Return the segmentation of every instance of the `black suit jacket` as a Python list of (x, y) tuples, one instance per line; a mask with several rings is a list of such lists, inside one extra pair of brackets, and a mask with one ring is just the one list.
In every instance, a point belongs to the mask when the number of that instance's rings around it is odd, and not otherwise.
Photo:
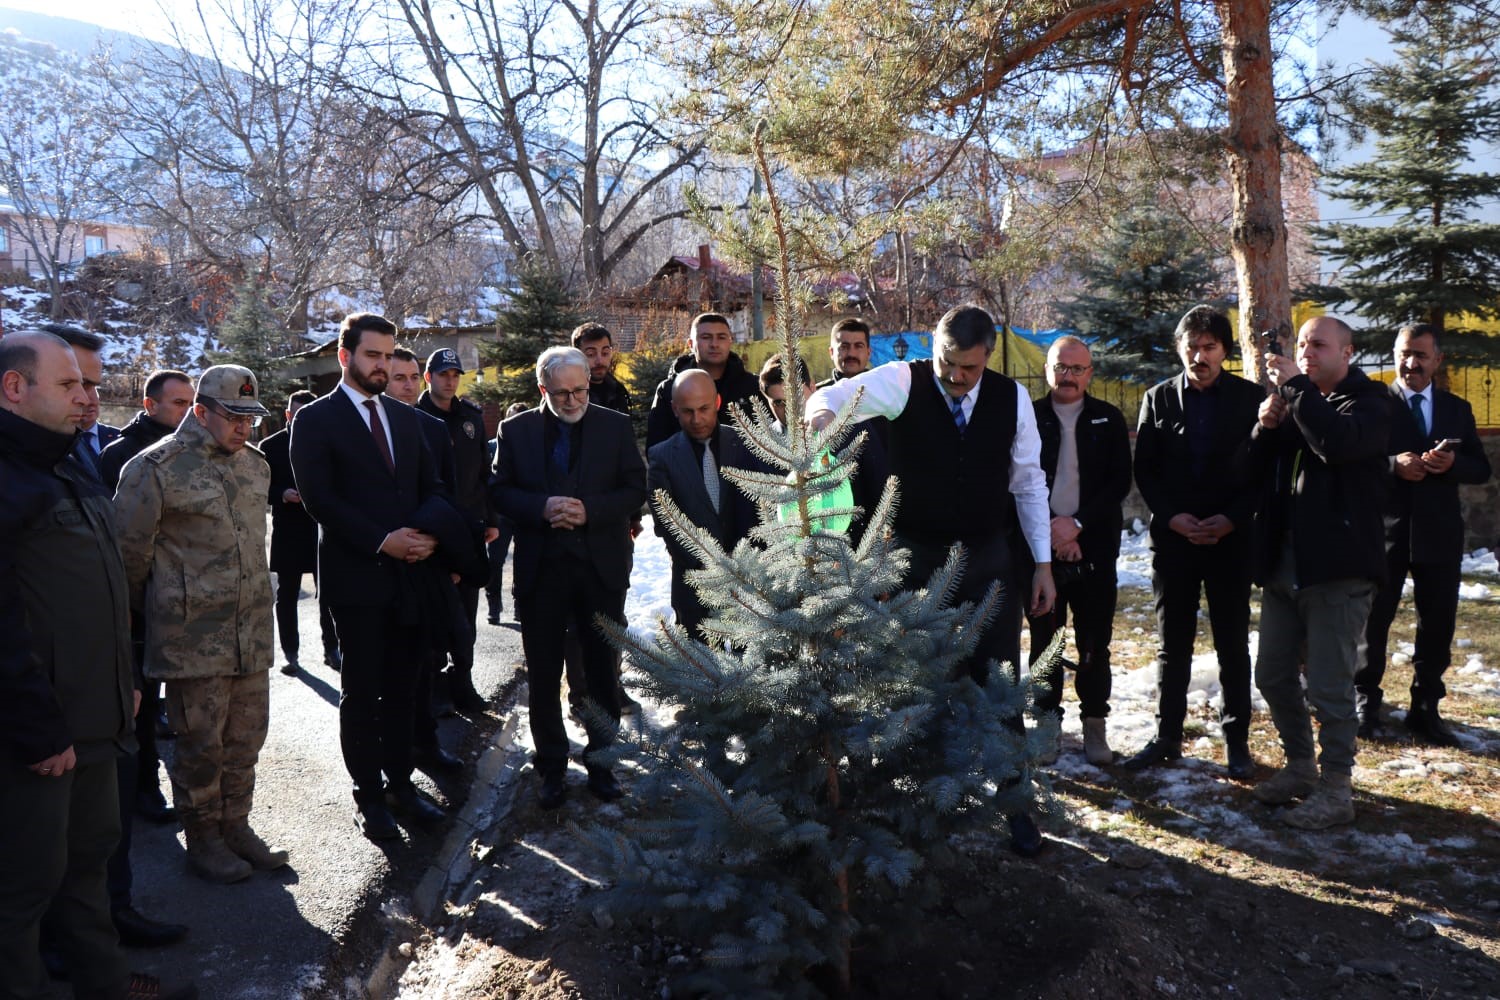
[[(1490, 479), (1491, 467), (1478, 435), (1470, 404), (1461, 398), (1433, 387), (1430, 429), (1426, 437), (1421, 434), (1398, 384), (1389, 387), (1392, 409), (1389, 449), (1390, 487), (1384, 514), (1386, 550), (1407, 546), (1412, 563), (1451, 563), (1462, 559), (1465, 532), (1458, 494), (1459, 484), (1480, 484)], [(1395, 476), (1395, 456), (1409, 451), (1420, 454), (1447, 437), (1460, 439), (1452, 467), (1443, 475), (1430, 475), (1415, 483)]]
[(385, 606), (401, 597), (404, 565), (378, 551), (389, 532), (404, 527), (420, 527), (412, 520), (430, 499), (443, 497), (444, 489), (433, 453), (424, 441), (416, 410), (388, 397), (382, 405), (393, 443), (394, 475), (387, 469), (369, 428), (341, 387), (301, 408), (292, 427), (290, 455), (295, 481), (306, 510), (319, 524), (318, 570), (320, 590), (332, 605)]
[(1144, 396), (1138, 425), (1134, 467), (1136, 483), (1151, 513), (1150, 538), (1153, 546), (1191, 544), (1167, 526), (1176, 514), (1185, 512), (1200, 518), (1221, 514), (1233, 522), (1236, 533), (1249, 532), (1259, 497), (1237, 472), (1243, 468), (1243, 455), (1266, 393), (1259, 385), (1222, 371), (1218, 384), (1218, 398), (1210, 454), (1202, 475), (1194, 476), (1183, 395), (1188, 389), (1184, 373), (1153, 386)]
[[(1075, 431), (1080, 479), (1078, 520), (1083, 526), (1078, 539), (1084, 560), (1096, 566), (1112, 566), (1118, 558), (1122, 523), (1121, 505), (1131, 487), (1131, 454), (1124, 416), (1117, 407), (1086, 394)], [(1033, 403), (1041, 445), (1040, 463), (1045, 473), (1050, 494), (1054, 485), (1061, 439), (1061, 424), (1054, 410), (1049, 393)]]
[[(679, 540), (657, 508), (655, 495), (658, 490), (663, 491), (692, 523), (710, 532), (721, 545), (728, 548), (735, 544), (735, 495), (739, 490), (720, 475), (720, 503), (718, 511), (714, 510), (703, 479), (701, 461), (696, 457), (691, 441), (682, 431), (648, 449), (648, 482), (653, 500), (653, 520), (656, 533), (663, 538), (672, 560), (672, 603), (674, 608), (687, 606), (686, 602), (696, 600), (696, 593), (683, 577), (684, 571), (700, 567), (700, 562)], [(734, 449), (730, 442), (736, 435), (730, 427), (716, 428), (719, 441), (718, 461), (721, 469), (726, 455), (733, 457)]]
[(268, 496), (272, 517), (269, 569), (278, 573), (302, 573), (315, 571), (317, 556), (318, 526), (302, 504), (285, 502), (282, 498), (287, 490), (297, 488), (290, 456), (290, 427), (266, 437), (260, 446), (269, 466), (271, 474)]
[[(646, 468), (635, 442), (630, 417), (591, 403), (580, 420), (580, 452), (575, 459), (575, 486), (570, 494), (584, 503), (588, 522), (574, 531), (582, 532), (589, 557), (605, 587), (623, 591), (628, 587), (632, 560), (631, 517), (647, 499)], [(514, 575), (517, 593), (525, 592), (535, 582), (549, 537), (554, 533), (543, 514), (547, 499), (557, 493), (548, 486), (548, 457), (544, 445), (544, 410), (540, 406), (503, 421), (497, 433), (497, 448), (491, 482), (493, 508), (516, 524)]]

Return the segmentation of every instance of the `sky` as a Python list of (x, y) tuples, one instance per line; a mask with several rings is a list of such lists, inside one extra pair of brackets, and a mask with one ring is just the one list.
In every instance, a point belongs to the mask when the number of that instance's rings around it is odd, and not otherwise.
[(168, 41), (165, 29), (156, 27), (163, 24), (163, 8), (185, 15), (192, 13), (193, 5), (191, 0), (137, 0), (70, 0), (66, 3), (50, 0), (3, 0), (0, 6), (67, 18), (144, 36), (157, 41)]

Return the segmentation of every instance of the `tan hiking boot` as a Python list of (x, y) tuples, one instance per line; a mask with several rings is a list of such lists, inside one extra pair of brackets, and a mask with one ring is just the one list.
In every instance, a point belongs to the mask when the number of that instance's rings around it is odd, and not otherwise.
[(212, 835), (196, 826), (185, 829), (188, 868), (206, 881), (222, 884), (234, 883), (250, 877), (253, 871), (250, 864), (230, 850), (216, 831)]
[(1302, 760), (1288, 760), (1285, 766), (1270, 778), (1256, 785), (1252, 790), (1252, 795), (1260, 802), (1272, 805), (1282, 805), (1311, 794), (1318, 782), (1318, 769), (1315, 761), (1311, 758)]
[(252, 830), (247, 821), (242, 820), (232, 823), (226, 823), (223, 829), (224, 843), (233, 853), (251, 864), (255, 870), (270, 871), (286, 866), (289, 860), (289, 853), (284, 850), (273, 850)]
[(1083, 718), (1082, 723), (1085, 756), (1089, 763), (1098, 766), (1104, 766), (1113, 762), (1113, 752), (1107, 743), (1106, 728), (1106, 720), (1102, 718)]
[(1302, 804), (1286, 812), (1281, 818), (1289, 825), (1306, 830), (1319, 830), (1352, 822), (1355, 816), (1350, 775), (1324, 772), (1313, 791)]

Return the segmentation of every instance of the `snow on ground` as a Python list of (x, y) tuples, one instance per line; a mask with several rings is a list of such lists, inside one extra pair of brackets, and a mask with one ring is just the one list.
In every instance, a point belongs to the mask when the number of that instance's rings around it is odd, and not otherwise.
[[(1273, 812), (1251, 800), (1246, 787), (1229, 781), (1224, 773), (1222, 741), (1215, 724), (1204, 724), (1188, 737), (1182, 764), (1134, 776), (1089, 765), (1081, 754), (1081, 731), (1070, 677), (1064, 700), (1063, 755), (1048, 771), (1054, 777), (1107, 786), (1124, 784), (1119, 795), (1103, 807), (1075, 801), (1072, 818), (1087, 829), (1105, 830), (1127, 822), (1142, 798), (1176, 813), (1165, 824), (1190, 835), (1248, 849), (1265, 850), (1269, 844), (1292, 856), (1337, 853), (1349, 863), (1410, 865), (1436, 861), (1461, 865), (1474, 846), (1466, 837), (1420, 842), (1404, 831), (1372, 824), (1373, 829), (1338, 828), (1321, 833), (1292, 832), (1270, 820)], [(1115, 633), (1115, 649), (1154, 650), (1155, 632), (1150, 593), (1150, 556), (1140, 522), (1124, 535), (1119, 565), (1121, 622)], [(626, 606), (627, 617), (637, 635), (654, 633), (658, 616), (670, 618), (670, 561), (663, 543), (649, 526), (636, 541), (632, 578)], [(1145, 744), (1155, 732), (1155, 670), (1147, 666), (1114, 671), (1108, 739), (1115, 750), (1128, 754)], [(1460, 780), (1469, 767), (1440, 749), (1414, 747), (1377, 767), (1355, 769), (1356, 787), (1370, 791), (1395, 778), (1419, 778), (1440, 783)], [(1194, 658), (1188, 699), (1190, 721), (1212, 716), (1220, 695), (1215, 655), (1208, 653)], [(1450, 687), (1488, 696), (1500, 695), (1500, 672), (1472, 653), (1450, 670)], [(1495, 554), (1483, 549), (1464, 559), (1464, 574), (1500, 577)], [(1469, 750), (1500, 754), (1500, 740), (1470, 731), (1459, 733)], [(1256, 714), (1251, 724), (1259, 730), (1271, 726), (1258, 692), (1253, 692)], [(644, 706), (654, 724), (669, 725), (672, 713), (662, 706)], [(1410, 659), (1411, 642), (1393, 641), (1393, 660)], [(569, 719), (570, 736), (579, 743), (585, 741), (581, 725)], [(1466, 586), (1465, 600), (1487, 596), (1483, 586)], [(529, 728), (523, 718), (517, 732), (523, 743), (529, 742)], [(1259, 634), (1248, 637), (1253, 658)], [(1459, 656), (1472, 642), (1458, 639)]]

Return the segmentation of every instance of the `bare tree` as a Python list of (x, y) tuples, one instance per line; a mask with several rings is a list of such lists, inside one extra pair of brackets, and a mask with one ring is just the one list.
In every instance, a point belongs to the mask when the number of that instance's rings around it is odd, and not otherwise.
[(98, 194), (108, 160), (106, 153), (114, 137), (112, 121), (91, 78), (107, 57), (102, 51), (70, 65), (57, 52), (39, 47), (22, 51), (24, 44), (6, 39), (0, 52), (0, 149), (0, 193), (15, 206), (10, 230), (27, 249), (26, 257), (41, 273), (49, 286), (51, 318), (63, 317), (63, 282), (68, 266), (85, 255), (83, 223), (99, 221), (104, 205)]
[(368, 83), (370, 92), (399, 103), (410, 115), (433, 119), (440, 127), (421, 130), (433, 138), (433, 149), (465, 174), (473, 200), (498, 229), (516, 259), (538, 255), (557, 273), (571, 278), (585, 295), (606, 285), (637, 242), (655, 227), (686, 214), (680, 202), (652, 204), (657, 191), (695, 163), (703, 144), (697, 137), (679, 138), (652, 99), (664, 75), (646, 51), (662, 21), (661, 5), (644, 0), (386, 0), (387, 45), (382, 74)]

